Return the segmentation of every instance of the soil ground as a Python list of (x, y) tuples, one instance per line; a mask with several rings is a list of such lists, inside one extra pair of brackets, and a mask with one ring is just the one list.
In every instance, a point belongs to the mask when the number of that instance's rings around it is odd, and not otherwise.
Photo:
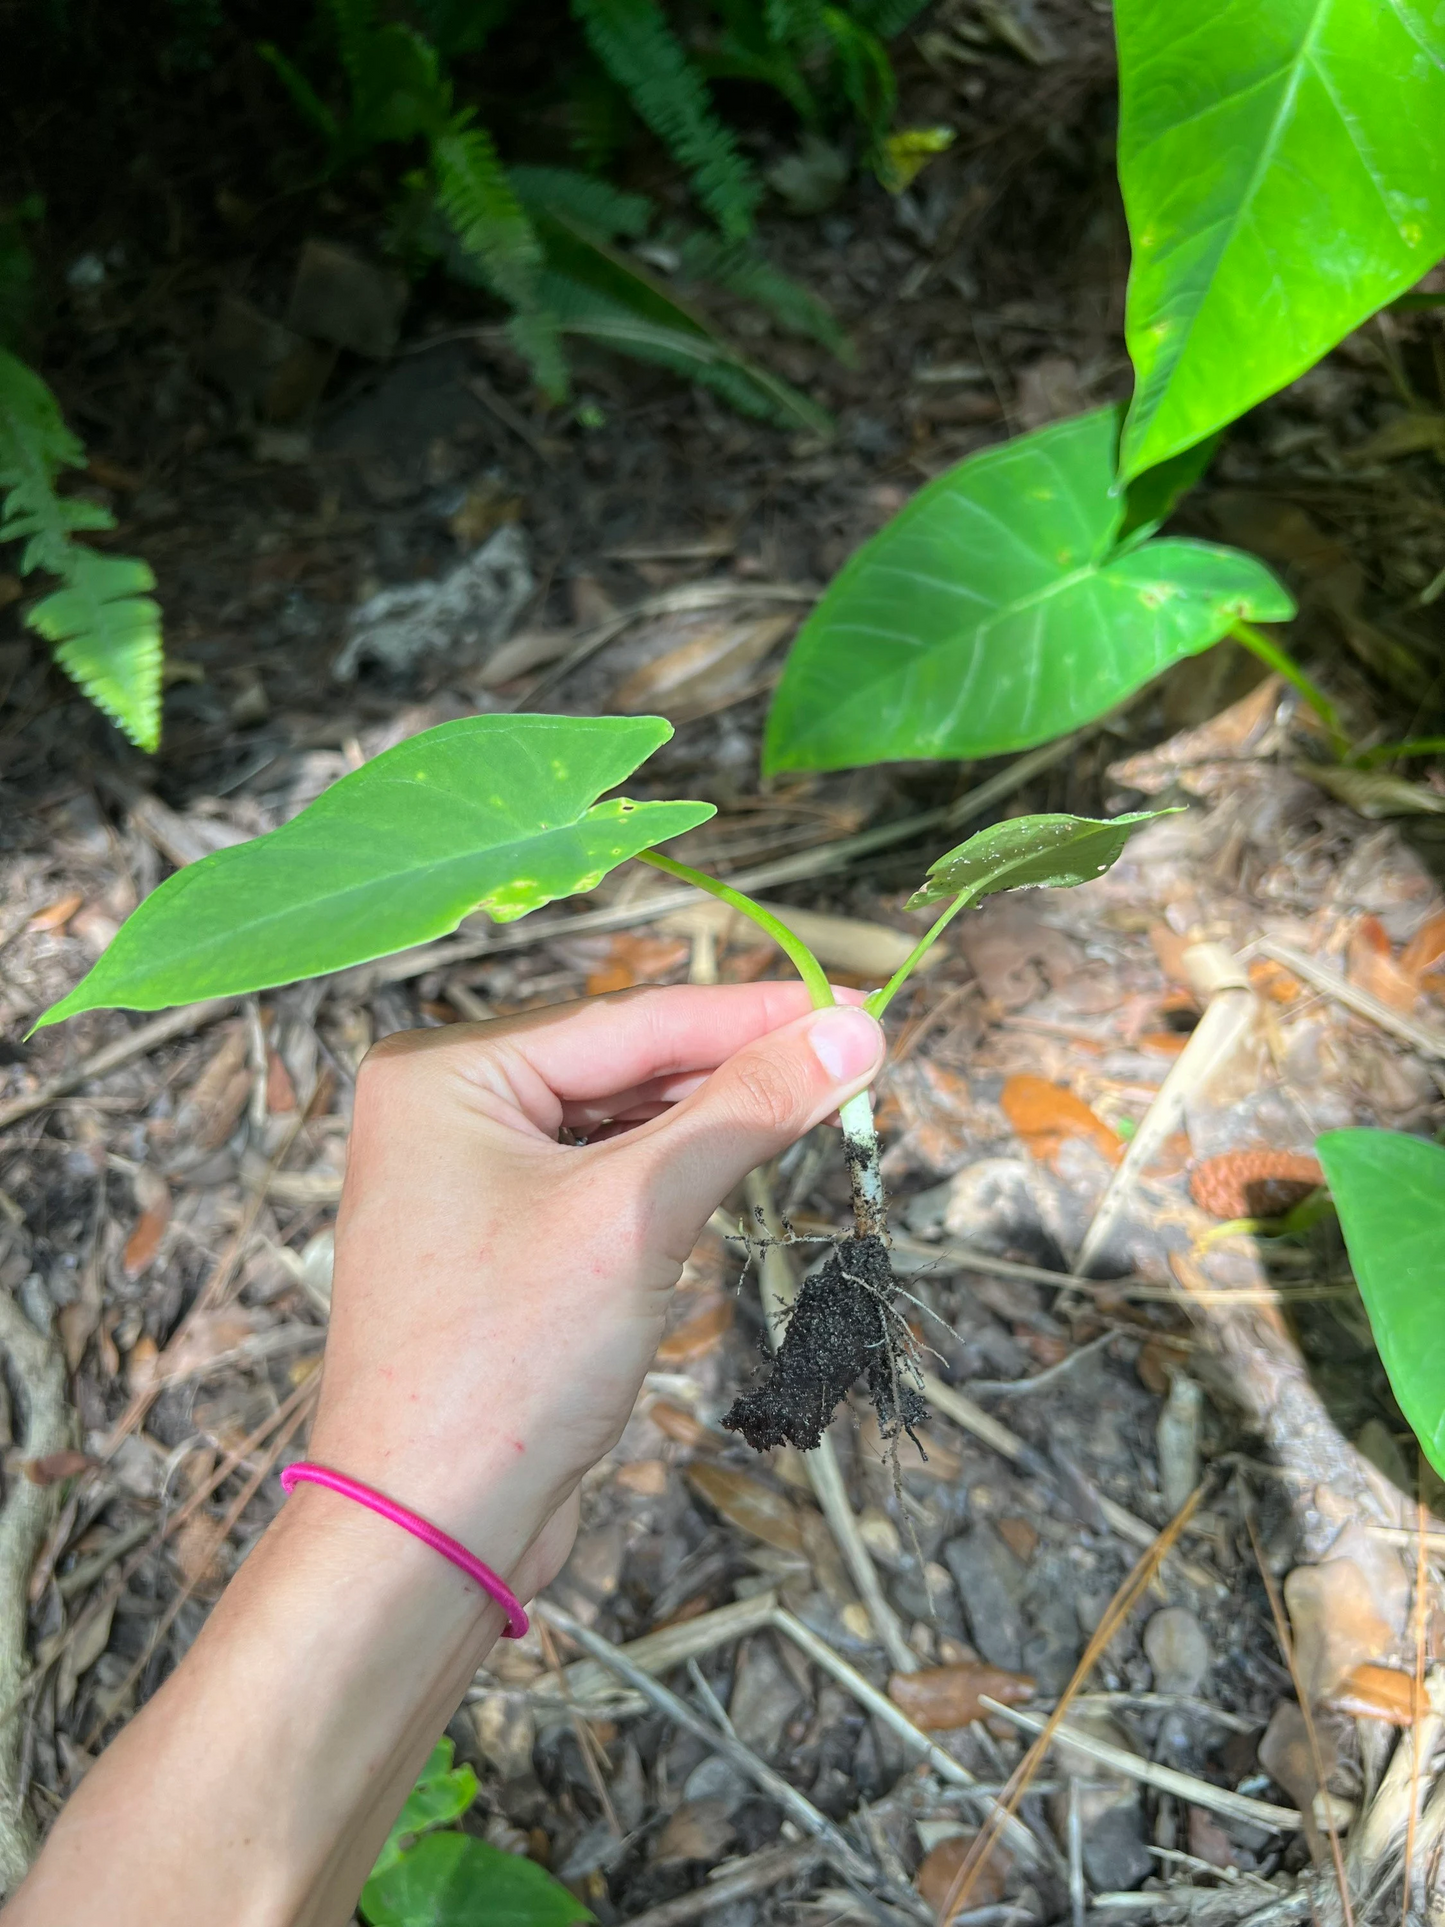
[[(1106, 14), (1040, 4), (1010, 37), (985, 31), (941, 74), (904, 47), (905, 117), (957, 126), (959, 141), (899, 200), (859, 183), (818, 219), (769, 218), (778, 261), (833, 303), (860, 350), (855, 370), (720, 309), (756, 353), (835, 409), (837, 441), (811, 441), (734, 417), (708, 396), (612, 360), (579, 362), (579, 409), (541, 411), (493, 326), (438, 284), (415, 295), (393, 358), (340, 363), (310, 418), (258, 424), (216, 371), (215, 312), (227, 292), (277, 311), (306, 232), (365, 241), (353, 209), (247, 246), (209, 230), (176, 260), (136, 248), (124, 195), (100, 208), (82, 245), (113, 266), (58, 316), (47, 371), (94, 455), (83, 485), (117, 510), (117, 544), (157, 569), (171, 660), (163, 753), (137, 756), (63, 683), (8, 610), (0, 653), (0, 1282), (63, 1356), (71, 1457), (29, 1466), (60, 1501), (32, 1578), (19, 1784), (42, 1832), (98, 1751), (183, 1654), (228, 1575), (281, 1503), (276, 1470), (304, 1449), (356, 1064), (373, 1038), (403, 1027), (469, 1021), (637, 983), (784, 973), (751, 929), (662, 918), (533, 938), (524, 922), (405, 972), (357, 972), (215, 1013), (100, 1076), (83, 1069), (136, 1021), (106, 1013), (25, 1037), (171, 867), (285, 820), (343, 772), (423, 726), (483, 707), (659, 708), (679, 725), (646, 782), (719, 805), (683, 854), (724, 873), (791, 856), (961, 798), (1000, 768), (912, 765), (762, 785), (758, 737), (789, 611), (930, 476), (990, 441), (1122, 394), (1125, 233), (1111, 171), (1113, 76)], [(796, 1450), (754, 1455), (720, 1421), (763, 1366), (763, 1311), (730, 1233), (752, 1210), (738, 1197), (696, 1250), (628, 1433), (586, 1485), (583, 1534), (552, 1596), (572, 1616), (649, 1665), (838, 1821), (888, 1879), (936, 1904), (984, 1807), (867, 1705), (855, 1682), (884, 1686), (985, 1789), (1004, 1782), (1028, 1737), (976, 1693), (1027, 1712), (1054, 1703), (1130, 1566), (1202, 1475), (1203, 1509), (1097, 1662), (1023, 1811), (1038, 1850), (1000, 1849), (970, 1920), (1305, 1918), (1337, 1908), (1297, 1699), (1313, 1701), (1361, 1915), (1398, 1918), (1407, 1790), (1385, 1772), (1420, 1634), (1433, 1668), (1441, 1631), (1432, 1541), (1424, 1610), (1414, 1615), (1414, 1459), (1329, 1224), (1287, 1239), (1219, 1227), (1260, 1216), (1258, 1183), (1304, 1171), (1316, 1132), (1349, 1121), (1441, 1129), (1441, 817), (1374, 822), (1300, 773), (1316, 740), (1288, 694), (1224, 648), (1176, 672), (993, 808), (1101, 810), (1152, 796), (1185, 803), (1094, 886), (996, 903), (960, 922), (892, 1014), (882, 1110), (898, 1266), (938, 1395), (897, 1486), (861, 1397), (829, 1431), (853, 1525), (883, 1592), (871, 1608)], [(745, 1777), (569, 1648), (532, 1638), (496, 1654), (449, 1730), (483, 1781), (467, 1827), (547, 1863), (604, 1920), (836, 1921), (862, 1904)], [(1400, 737), (1432, 706), (1445, 659), (1440, 466), (1398, 423), (1445, 407), (1439, 322), (1385, 316), (1233, 432), (1180, 524), (1264, 553), (1302, 600), (1296, 637), (1361, 736)], [(437, 580), (507, 527), (532, 585), (512, 628), (533, 665), (501, 681), (476, 657), (334, 677), (354, 609), (382, 589)], [(1242, 964), (1246, 1009), (1234, 1052), (1190, 1086), (1123, 1207), (1099, 1284), (1068, 1269), (1107, 1185), (1186, 1050), (1210, 992), (1183, 952), (1203, 940)], [(872, 983), (852, 923), (911, 930), (901, 904), (937, 849), (911, 836), (865, 860), (778, 886), (777, 898), (832, 917), (830, 969)], [(835, 1133), (819, 1132), (766, 1179), (800, 1237), (847, 1222), (847, 1182)], [(1258, 947), (1290, 948), (1383, 1002), (1383, 1026)], [(617, 610), (636, 619), (559, 681), (548, 667)], [(1295, 1677), (1281, 1654), (1251, 1530), (1289, 1605)], [(1445, 1821), (1427, 1757), (1419, 1908)], [(653, 883), (621, 873), (584, 905), (626, 911)], [(19, 1383), (9, 1487), (35, 1457)], [(825, 1666), (786, 1629), (791, 1616), (840, 1663)], [(705, 1884), (717, 1868), (745, 1876), (717, 1905)], [(1249, 1800), (1300, 1810), (1299, 1825), (1271, 1824)]]

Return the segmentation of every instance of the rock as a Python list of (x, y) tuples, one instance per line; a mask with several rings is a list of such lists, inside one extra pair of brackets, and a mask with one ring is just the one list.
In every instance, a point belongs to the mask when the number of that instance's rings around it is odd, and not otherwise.
[(380, 269), (345, 247), (313, 239), (305, 243), (297, 266), (285, 320), (290, 329), (376, 360), (388, 358), (395, 350), (408, 291), (404, 278)]
[[(1060, 1774), (1089, 1782), (1079, 1788), (1083, 1863), (1094, 1892), (1124, 1891), (1137, 1887), (1156, 1867), (1149, 1850), (1138, 1783), (1123, 1775), (1112, 1775), (1089, 1755), (1059, 1739), (1054, 1750)], [(1137, 1751), (1122, 1728), (1105, 1714), (1086, 1709), (1072, 1709), (1069, 1724), (1093, 1737), (1130, 1752)], [(1066, 1840), (1069, 1794), (1063, 1789), (1050, 1797), (1049, 1814), (1060, 1841)]]
[(268, 422), (282, 424), (300, 420), (317, 401), (334, 364), (334, 351), (324, 350), (237, 295), (222, 296), (201, 359), (203, 371), (227, 390), (237, 407), (248, 414), (257, 412)]
[(372, 661), (394, 676), (412, 671), (429, 658), (456, 665), (474, 662), (503, 642), (534, 589), (525, 534), (510, 524), (500, 530), (455, 569), (442, 578), (379, 591), (353, 612), (347, 642), (332, 670), (335, 681), (353, 681), (363, 663)]
[(761, 1756), (770, 1757), (778, 1748), (785, 1728), (803, 1702), (801, 1692), (766, 1638), (749, 1639), (741, 1654), (728, 1707), (729, 1715), (739, 1738)]
[[(975, 1837), (973, 1833), (961, 1828), (936, 1844), (928, 1851), (915, 1876), (915, 1885), (920, 1896), (937, 1913), (947, 1904), (955, 1882)], [(1008, 1861), (1005, 1849), (996, 1845), (980, 1868), (970, 1887), (964, 1911), (997, 1903), (1003, 1897)]]
[(1212, 1658), (1208, 1637), (1196, 1616), (1185, 1607), (1165, 1607), (1153, 1614), (1144, 1629), (1143, 1646), (1153, 1672), (1155, 1690), (1161, 1693), (1191, 1695), (1198, 1693)]
[(1075, 1670), (1080, 1650), (1080, 1633), (1076, 1603), (1065, 1586), (1046, 1587), (1036, 1583), (1030, 1590), (1027, 1608), (1030, 1629), (1022, 1646), (1022, 1661), (1025, 1672), (1033, 1675), (1045, 1693), (1056, 1694), (1062, 1692)]
[(1176, 1371), (1172, 1377), (1169, 1393), (1158, 1419), (1156, 1433), (1161, 1492), (1165, 1508), (1171, 1517), (1183, 1507), (1198, 1483), (1200, 1467), (1200, 1427), (1203, 1405), (1203, 1389), (1183, 1371)]
[(944, 1560), (958, 1588), (974, 1645), (991, 1664), (1016, 1673), (1021, 1671), (1024, 1630), (1019, 1607), (1025, 1570), (989, 1524), (982, 1521), (944, 1547)]

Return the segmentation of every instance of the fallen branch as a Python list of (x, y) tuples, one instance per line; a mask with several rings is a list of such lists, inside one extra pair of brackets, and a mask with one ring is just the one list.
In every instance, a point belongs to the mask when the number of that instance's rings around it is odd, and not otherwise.
[[(28, 1588), (32, 1567), (57, 1511), (61, 1488), (59, 1484), (38, 1485), (21, 1475), (10, 1481), (0, 1521), (0, 1706), (21, 1699), (27, 1674)], [(63, 1450), (72, 1443), (71, 1415), (66, 1398), (65, 1364), (57, 1344), (34, 1326), (10, 1296), (0, 1291), (0, 1345), (7, 1355), (24, 1414), (23, 1455), (34, 1460)], [(22, 1724), (10, 1719), (0, 1726), (0, 1890), (8, 1896), (23, 1878), (35, 1848), (19, 1785)]]
[(720, 1869), (702, 1886), (633, 1917), (626, 1927), (682, 1927), (713, 1909), (743, 1898), (769, 1891), (786, 1879), (808, 1873), (823, 1857), (822, 1849), (812, 1840), (791, 1846), (767, 1848), (726, 1869)]
[(1371, 992), (1351, 982), (1341, 974), (1293, 947), (1268, 938), (1261, 938), (1252, 947), (1260, 954), (1279, 964), (1320, 992), (1399, 1037), (1427, 1056), (1445, 1060), (1445, 1035), (1405, 1014), (1395, 1010)]

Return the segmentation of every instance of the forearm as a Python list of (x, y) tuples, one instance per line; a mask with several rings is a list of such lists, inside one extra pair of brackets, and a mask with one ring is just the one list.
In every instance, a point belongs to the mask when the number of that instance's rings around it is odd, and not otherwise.
[[(96, 1869), (104, 1869), (107, 1923), (117, 1927), (335, 1927), (349, 1920), (358, 1891), (414, 1779), (502, 1625), (502, 1613), (442, 1559), (398, 1529), (328, 1493), (302, 1489), (294, 1496), (237, 1576), (179, 1671), (92, 1769), (63, 1812), (36, 1867), (4, 1915), (5, 1927), (70, 1927), (96, 1919)], [(509, 1565), (533, 1532), (527, 1521), (498, 1519), (488, 1538)]]

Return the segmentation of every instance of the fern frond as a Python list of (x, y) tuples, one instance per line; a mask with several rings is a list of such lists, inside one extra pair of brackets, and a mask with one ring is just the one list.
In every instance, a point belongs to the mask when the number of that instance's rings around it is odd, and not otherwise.
[(528, 363), (538, 387), (550, 402), (559, 402), (568, 396), (571, 387), (570, 372), (561, 340), (557, 318), (547, 307), (539, 306), (530, 311), (516, 313), (506, 325), (506, 332), (513, 345)]
[(62, 466), (84, 466), (84, 448), (66, 425), (52, 393), (40, 377), (7, 351), (0, 350), (0, 488), (5, 494), (0, 516), (0, 541), (22, 541), (21, 571), (41, 569), (59, 577), (63, 586), (27, 612), (26, 623), (51, 643), (56, 659), (88, 695), (142, 748), (154, 749), (159, 735), (161, 653), (160, 610), (143, 592), (155, 586), (147, 564), (132, 558), (105, 556), (71, 539), (76, 532), (114, 527), (114, 518), (97, 504), (58, 495), (53, 482)]
[(104, 556), (78, 545), (72, 548), (64, 586), (30, 609), (26, 622), (50, 643), (56, 660), (81, 690), (141, 748), (154, 751), (159, 741), (162, 647), (160, 606), (145, 592), (156, 586), (152, 570), (139, 558)]
[(822, 13), (822, 0), (765, 0), (764, 18), (769, 39), (781, 46), (808, 49), (816, 45), (825, 35)]
[(487, 131), (458, 117), (431, 141), (431, 156), (437, 203), (465, 251), (475, 258), (493, 291), (523, 310), (534, 305), (536, 275), (543, 257), (537, 237)]
[(520, 202), (530, 212), (557, 213), (605, 240), (640, 238), (648, 228), (655, 210), (647, 196), (626, 193), (599, 179), (572, 169), (522, 165), (509, 170), (510, 180)]
[(750, 232), (761, 188), (728, 129), (714, 111), (704, 79), (672, 31), (655, 0), (572, 0), (573, 8), (599, 61), (628, 94), (639, 115), (689, 172), (699, 199), (726, 235), (739, 238)]
[(891, 39), (904, 30), (922, 11), (928, 0), (850, 0), (849, 11), (865, 28), (884, 41)]
[(741, 412), (796, 429), (831, 435), (831, 418), (804, 394), (757, 365), (749, 362), (712, 332), (704, 329), (681, 309), (673, 310), (684, 325), (672, 325), (607, 298), (568, 276), (550, 271), (543, 276), (544, 296), (563, 333), (593, 339), (633, 358), (658, 365), (714, 390)]
[(339, 148), (341, 141), (341, 128), (336, 116), (322, 100), (305, 75), (280, 49), (270, 42), (260, 42), (255, 49), (278, 76), (302, 117), (311, 123), (333, 149)]
[(844, 93), (876, 145), (886, 133), (896, 105), (897, 83), (887, 51), (875, 33), (835, 6), (824, 6), (821, 14), (838, 61)]
[(326, 11), (331, 15), (341, 62), (355, 97), (365, 89), (368, 48), (376, 30), (374, 0), (325, 0)]
[(854, 347), (829, 307), (802, 285), (772, 265), (753, 244), (725, 242), (707, 233), (695, 231), (684, 235), (667, 237), (677, 248), (682, 274), (689, 279), (709, 282), (761, 307), (787, 330), (817, 341), (851, 366), (857, 360)]

